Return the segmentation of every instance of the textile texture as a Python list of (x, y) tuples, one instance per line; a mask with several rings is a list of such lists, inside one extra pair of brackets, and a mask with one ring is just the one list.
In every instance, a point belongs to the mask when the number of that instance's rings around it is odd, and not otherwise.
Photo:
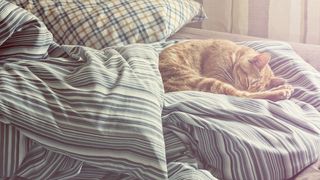
[[(252, 180), (289, 179), (319, 159), (320, 139), (320, 73), (300, 58), (287, 43), (272, 41), (249, 41), (239, 43), (253, 48), (261, 52), (269, 52), (272, 56), (270, 65), (276, 75), (284, 78), (294, 86), (295, 91), (289, 100), (275, 102), (257, 99), (250, 99), (192, 91), (165, 93), (165, 102), (162, 114), (163, 126), (165, 131), (170, 131), (180, 137), (192, 153), (193, 161), (190, 160), (186, 162), (197, 162), (199, 169), (209, 170), (218, 179)], [(175, 159), (180, 161), (179, 157)]]
[(158, 54), (163, 48), (178, 42), (173, 41), (148, 44), (135, 44), (98, 50), (82, 46), (56, 44), (51, 34), (40, 20), (26, 11), (5, 1), (0, 1), (0, 154), (0, 178), (25, 179), (108, 179), (112, 180), (155, 179), (208, 179), (262, 180), (291, 178), (319, 159), (320, 139), (320, 73), (300, 58), (287, 43), (272, 41), (251, 41), (238, 43), (272, 55), (270, 65), (276, 75), (284, 78), (294, 87), (295, 91), (290, 99), (276, 102), (258, 99), (249, 99), (202, 92), (177, 92), (164, 94), (160, 75), (158, 69)]
[(169, 0), (114, 0), (110, 1), (100, 0), (83, 1), (79, 0), (11, 0), (11, 1), (33, 13), (42, 20), (53, 34), (55, 40), (60, 44), (70, 44), (83, 45), (97, 49), (101, 49), (108, 46), (121, 45), (132, 43), (147, 43), (159, 41), (165, 39), (180, 29), (184, 25), (190, 22), (198, 22), (203, 20), (205, 16), (201, 6), (198, 2), (191, 0), (177, 0), (173, 1)]
[[(137, 44), (124, 47), (106, 49), (99, 51), (90, 48), (75, 46), (57, 46), (43, 24), (32, 15), (14, 5), (4, 1), (0, 1), (1, 24), (0, 53), (4, 55), (0, 57), (0, 122), (6, 124), (1, 126), (1, 138), (11, 138), (12, 142), (3, 141), (1, 148), (5, 148), (1, 153), (1, 166), (0, 176), (18, 176), (30, 179), (58, 179), (71, 176), (85, 165), (96, 167), (105, 171), (113, 171), (139, 179), (167, 179), (167, 169), (165, 155), (165, 147), (162, 129), (161, 116), (163, 93), (163, 87), (157, 65), (158, 55), (151, 46)], [(6, 149), (19, 146), (24, 138), (14, 134), (18, 131), (35, 142), (31, 149), (29, 158), (21, 159), (15, 156), (27, 150)], [(43, 163), (38, 157), (46, 159)], [(14, 163), (22, 163), (19, 167)]]

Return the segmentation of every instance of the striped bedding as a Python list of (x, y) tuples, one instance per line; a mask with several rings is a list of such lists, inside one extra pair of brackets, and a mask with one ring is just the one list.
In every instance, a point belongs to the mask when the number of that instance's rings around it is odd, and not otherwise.
[[(284, 78), (294, 86), (295, 91), (289, 100), (275, 102), (263, 100), (248, 99), (200, 92), (175, 92), (165, 94), (165, 101), (162, 116), (164, 131), (168, 131), (179, 137), (182, 141), (170, 146), (182, 148), (178, 144), (185, 144), (187, 149), (191, 152), (192, 159), (182, 157), (182, 161), (195, 162), (200, 169), (208, 170), (218, 179), (268, 180), (273, 179), (289, 179), (294, 177), (301, 171), (319, 159), (320, 141), (320, 73), (304, 61), (294, 52), (288, 44), (281, 42), (269, 41), (238, 42), (262, 52), (268, 52), (273, 56), (270, 64), (276, 75)], [(180, 156), (170, 159), (181, 161)], [(319, 171), (316, 175), (320, 177)]]
[(320, 74), (292, 51), (291, 47), (284, 43), (278, 42), (253, 41), (240, 43), (272, 54), (271, 66), (277, 75), (287, 79), (294, 87), (295, 91), (291, 99), (277, 102), (249, 99), (199, 92), (177, 92), (164, 94), (160, 76), (157, 67), (157, 55), (163, 48), (177, 41), (147, 45), (137, 44), (120, 47), (112, 47), (101, 50), (97, 50), (80, 46), (60, 46), (53, 42), (52, 36), (41, 22), (30, 14), (5, 1), (0, 1), (0, 163), (0, 178), (53, 179), (173, 179), (207, 180), (222, 179), (251, 180), (260, 179), (288, 179), (293, 177), (318, 159), (320, 146)]
[[(89, 173), (82, 173), (93, 168), (101, 172), (111, 172), (128, 176), (135, 179), (167, 179), (167, 168), (161, 118), (161, 112), (163, 104), (163, 87), (157, 65), (158, 55), (152, 46), (138, 44), (115, 48), (107, 48), (100, 51), (86, 47), (74, 46), (59, 46), (52, 41), (52, 37), (42, 22), (26, 11), (5, 1), (0, 1), (0, 55), (0, 119), (1, 125), (0, 178), (14, 176), (30, 179), (48, 179), (85, 178)], [(19, 147), (22, 143), (26, 147)]]

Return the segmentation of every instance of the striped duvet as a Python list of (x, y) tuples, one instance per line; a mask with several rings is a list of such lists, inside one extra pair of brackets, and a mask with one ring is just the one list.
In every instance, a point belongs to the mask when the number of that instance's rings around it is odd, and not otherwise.
[(271, 66), (277, 75), (285, 77), (296, 89), (291, 99), (277, 102), (247, 99), (200, 92), (177, 92), (164, 94), (157, 66), (157, 53), (172, 42), (143, 45), (139, 44), (122, 47), (107, 48), (100, 51), (80, 46), (59, 46), (52, 41), (52, 36), (38, 19), (13, 5), (0, 0), (0, 167), (0, 178), (9, 177), (16, 179), (23, 177), (27, 179), (190, 179), (245, 179), (289, 179), (318, 159), (320, 147), (320, 74), (293, 52), (289, 45), (279, 42), (241, 42), (260, 51), (269, 51), (272, 55)]
[(198, 166), (211, 172), (218, 179), (256, 179), (263, 180), (292, 178), (302, 170), (319, 159), (320, 150), (320, 73), (295, 54), (288, 44), (280, 42), (250, 41), (238, 43), (246, 45), (262, 52), (268, 52), (273, 55), (270, 64), (276, 75), (283, 77), (294, 86), (295, 90), (292, 97), (288, 100), (276, 102), (235, 97), (199, 92), (174, 92), (165, 94), (165, 103), (162, 115), (164, 130), (176, 134), (192, 153), (193, 161), (196, 161)]
[[(158, 55), (151, 46), (141, 45), (134, 45), (116, 48), (109, 48), (99, 51), (91, 48), (72, 46), (59, 46), (52, 42), (52, 37), (43, 24), (32, 15), (16, 6), (0, 0), (0, 46), (0, 107), (1, 139), (6, 138), (1, 144), (0, 177), (16, 176), (31, 179), (56, 179), (73, 178), (78, 179), (87, 176), (86, 169), (97, 169), (103, 172), (113, 172), (117, 174), (123, 174), (136, 179), (167, 179), (167, 169), (161, 119), (161, 112), (163, 104), (163, 87), (157, 65)], [(28, 149), (22, 149), (17, 145), (25, 142)]]

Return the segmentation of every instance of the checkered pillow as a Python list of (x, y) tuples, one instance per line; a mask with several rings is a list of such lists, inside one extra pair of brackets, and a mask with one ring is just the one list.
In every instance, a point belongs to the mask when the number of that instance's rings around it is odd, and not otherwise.
[(187, 23), (204, 20), (205, 16), (200, 4), (193, 0), (11, 0), (11, 1), (28, 10), (40, 18), (47, 25), (48, 29), (52, 32), (55, 39), (59, 44), (74, 44), (83, 45), (99, 49), (109, 46), (130, 44), (131, 43), (149, 43), (165, 39), (174, 33)]

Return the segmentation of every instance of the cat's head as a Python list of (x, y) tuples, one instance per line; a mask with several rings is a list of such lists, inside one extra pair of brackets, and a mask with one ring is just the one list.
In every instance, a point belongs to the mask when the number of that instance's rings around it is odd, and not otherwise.
[(273, 72), (268, 64), (271, 58), (270, 54), (266, 53), (259, 53), (250, 48), (242, 47), (235, 53), (236, 59), (234, 63), (233, 74), (234, 82), (234, 86), (239, 89), (244, 90), (251, 92), (255, 92), (267, 90), (284, 84), (287, 82), (284, 79), (274, 76)]

